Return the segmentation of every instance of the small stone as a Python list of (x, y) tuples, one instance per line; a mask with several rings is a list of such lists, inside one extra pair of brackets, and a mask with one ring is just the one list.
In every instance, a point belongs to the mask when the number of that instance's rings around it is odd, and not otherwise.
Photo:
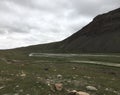
[(27, 94), (25, 95), (29, 95), (31, 94)]
[(46, 84), (49, 86), (50, 86), (50, 83)]
[(62, 79), (62, 75), (58, 74), (57, 77), (58, 79)]
[(67, 94), (70, 95), (91, 95), (85, 92), (73, 90), (74, 91), (71, 91)]
[(91, 95), (85, 92), (79, 91), (75, 93), (77, 94), (75, 95)]
[(76, 95), (76, 92), (78, 91), (74, 90), (73, 91), (69, 91), (68, 94), (69, 95)]
[(86, 89), (92, 91), (97, 91), (98, 89), (96, 87), (92, 86), (86, 86)]
[(18, 86), (20, 85), (16, 85), (16, 88), (20, 87)]
[(19, 95), (19, 93), (15, 93), (14, 95)]
[(108, 88), (104, 89), (107, 91), (110, 89)]
[(22, 74), (19, 76), (24, 77), (26, 76), (26, 74)]
[(75, 66), (73, 66), (72, 69), (75, 70), (78, 68)]
[(55, 85), (55, 89), (58, 91), (62, 91), (63, 89), (63, 84), (61, 83), (56, 83)]
[(1, 86), (0, 89), (3, 89), (4, 87), (5, 86)]
[(26, 73), (25, 73), (22, 71), (20, 76), (22, 77), (26, 77)]

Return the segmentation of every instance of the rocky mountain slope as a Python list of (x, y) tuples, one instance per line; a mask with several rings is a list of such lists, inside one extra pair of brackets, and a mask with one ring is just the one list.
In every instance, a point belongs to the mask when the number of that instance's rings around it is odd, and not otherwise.
[(120, 8), (115, 10), (114, 10), (110, 12), (100, 15), (99, 15), (93, 19), (93, 21), (71, 36), (63, 41), (64, 44), (63, 44), (62, 48), (67, 51), (71, 51), (88, 52), (120, 52)]

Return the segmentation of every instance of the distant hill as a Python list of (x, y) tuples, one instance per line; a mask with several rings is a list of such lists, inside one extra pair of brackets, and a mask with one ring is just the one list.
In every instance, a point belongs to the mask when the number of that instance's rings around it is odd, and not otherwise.
[(16, 49), (14, 50), (20, 50), (26, 52), (26, 53), (31, 52), (67, 52), (84, 53), (113, 53), (120, 52), (120, 8), (117, 9), (104, 14), (96, 16), (93, 20), (93, 21), (71, 36), (62, 41), (53, 43), (45, 44), (38, 45), (32, 46)]
[(120, 8), (115, 10), (114, 10), (110, 12), (100, 15), (99, 15), (93, 19), (93, 21), (71, 36), (63, 41), (64, 44), (62, 48), (65, 50), (70, 51), (88, 52), (120, 52)]

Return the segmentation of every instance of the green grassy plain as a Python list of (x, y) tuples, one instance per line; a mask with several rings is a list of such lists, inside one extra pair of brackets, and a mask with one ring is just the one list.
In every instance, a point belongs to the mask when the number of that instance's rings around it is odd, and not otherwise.
[[(96, 57), (60, 57), (62, 58), (56, 57), (30, 57), (27, 55), (14, 52), (7, 52), (5, 53), (1, 52), (0, 57), (1, 57), (0, 62), (0, 95), (67, 95), (67, 90), (73, 90), (84, 91), (88, 93), (90, 93), (90, 95), (120, 95), (120, 68), (101, 65), (89, 64), (71, 62), (71, 60), (81, 60), (98, 61), (119, 63), (120, 62), (120, 58), (116, 58)], [(61, 91), (52, 91), (51, 88), (55, 83), (60, 83), (58, 82), (63, 83), (64, 87), (65, 88)], [(90, 85), (95, 87), (99, 90), (95, 91), (88, 91), (85, 87)], [(62, 79), (58, 79), (56, 75), (62, 75)]]

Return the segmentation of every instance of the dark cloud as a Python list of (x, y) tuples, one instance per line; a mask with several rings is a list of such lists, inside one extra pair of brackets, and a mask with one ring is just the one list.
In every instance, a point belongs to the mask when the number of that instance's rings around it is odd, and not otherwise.
[(34, 44), (44, 43), (48, 42), (57, 41), (61, 40), (69, 36), (73, 33), (80, 29), (85, 25), (91, 21), (95, 16), (102, 13), (107, 12), (116, 8), (120, 7), (120, 0), (86, 0), (88, 1), (82, 0), (1, 0), (0, 3), (0, 48), (12, 48), (20, 46), (24, 46)]

